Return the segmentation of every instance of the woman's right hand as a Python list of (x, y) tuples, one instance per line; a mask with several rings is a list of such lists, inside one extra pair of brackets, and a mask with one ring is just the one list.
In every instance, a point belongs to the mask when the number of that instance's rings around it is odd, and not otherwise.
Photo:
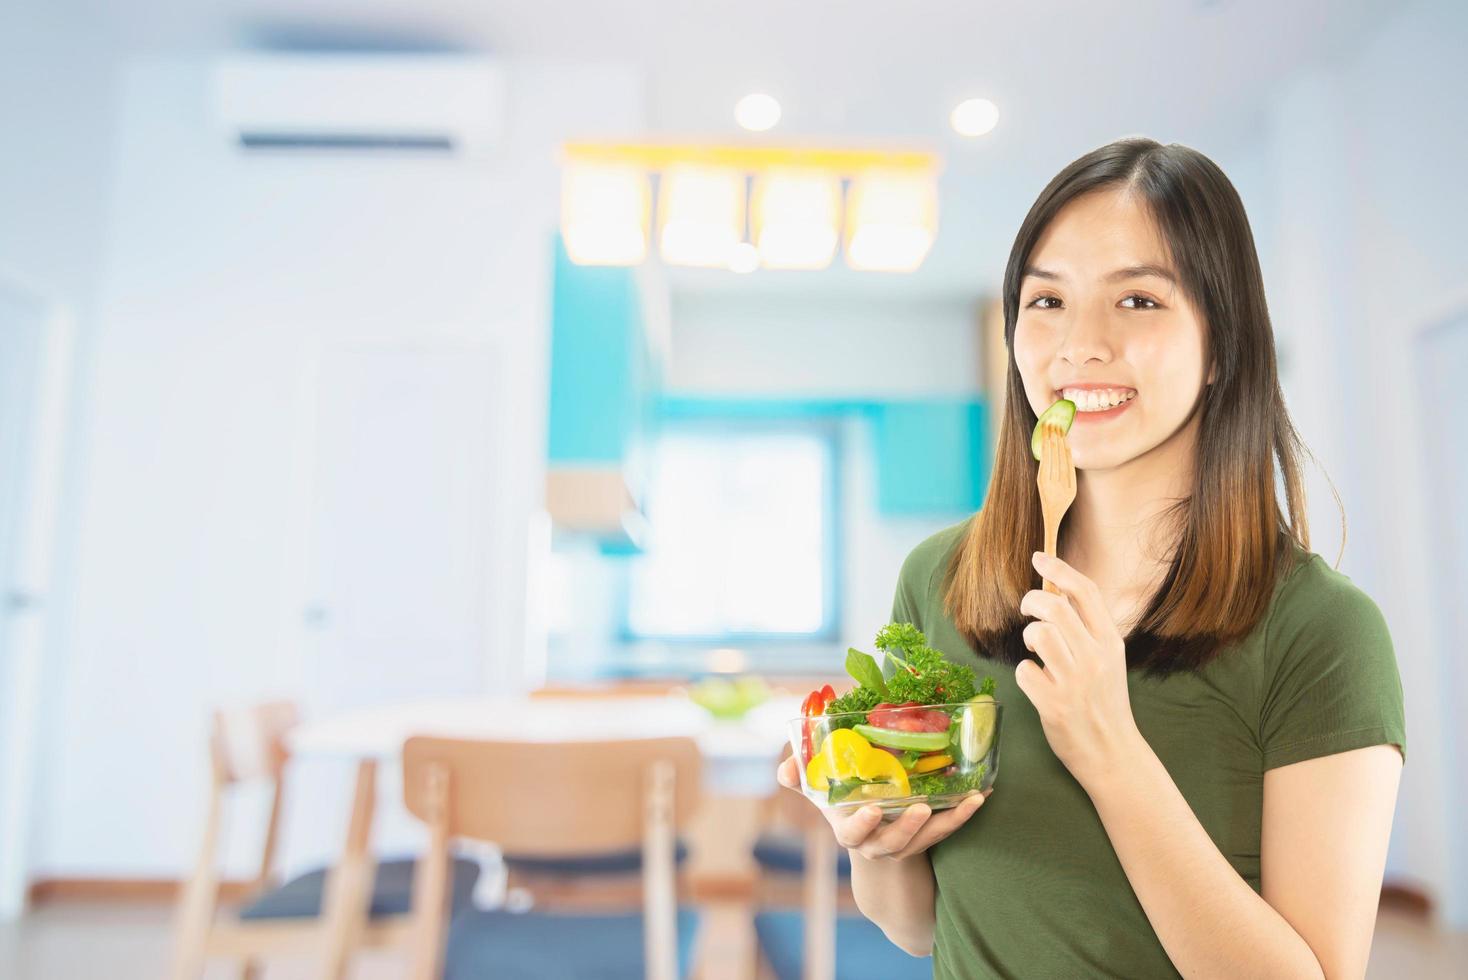
[[(832, 828), (838, 843), (868, 860), (899, 860), (919, 854), (955, 832), (984, 804), (988, 794), (975, 791), (953, 808), (935, 813), (925, 803), (911, 805), (896, 820), (883, 825), (881, 808), (875, 804), (852, 810), (821, 809)], [(792, 755), (780, 764), (777, 777), (781, 785), (801, 793), (798, 764)]]

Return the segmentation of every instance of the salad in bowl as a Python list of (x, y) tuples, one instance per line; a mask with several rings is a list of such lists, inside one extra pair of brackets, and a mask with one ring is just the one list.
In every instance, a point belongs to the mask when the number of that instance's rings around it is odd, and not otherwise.
[(858, 685), (838, 697), (830, 685), (808, 695), (802, 706), (802, 717), (790, 722), (792, 751), (798, 760), (803, 793), (822, 808), (857, 808), (876, 801), (889, 819), (919, 801), (935, 810), (951, 808), (973, 791), (988, 791), (996, 775), (1002, 705), (994, 699), (995, 680), (988, 676), (978, 686), (972, 668), (947, 661), (911, 623), (893, 623), (880, 630), (874, 644), (893, 668), (887, 677), (875, 656), (850, 648), (845, 667)]

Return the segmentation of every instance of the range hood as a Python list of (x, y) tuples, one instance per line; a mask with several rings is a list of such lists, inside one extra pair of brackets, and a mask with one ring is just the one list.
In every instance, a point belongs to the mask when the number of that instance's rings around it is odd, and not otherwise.
[(556, 529), (566, 532), (593, 536), (604, 544), (623, 549), (639, 549), (644, 541), (647, 524), (623, 467), (615, 464), (574, 464), (556, 463), (548, 468), (546, 476), (546, 509)]

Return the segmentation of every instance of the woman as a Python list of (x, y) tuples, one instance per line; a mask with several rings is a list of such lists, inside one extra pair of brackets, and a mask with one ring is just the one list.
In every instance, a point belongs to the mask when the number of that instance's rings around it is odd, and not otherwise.
[[(1040, 195), (1018, 233), (1003, 280), (1008, 387), (992, 482), (981, 513), (918, 544), (901, 569), (892, 619), (916, 624), (939, 650), (996, 678), (1005, 711), (999, 791), (936, 814), (919, 804), (884, 826), (876, 806), (830, 818), (839, 841), (852, 851), (852, 885), (861, 910), (909, 953), (933, 956), (936, 977), (1362, 977), (1366, 967), (1405, 743), (1402, 694), (1390, 638), (1376, 605), (1310, 550), (1299, 471), (1301, 448), (1284, 406), (1259, 265), (1241, 199), (1217, 165), (1189, 148), (1130, 138), (1098, 149), (1065, 168)], [(1069, 436), (1079, 487), (1060, 534), (1059, 559), (1045, 560), (1030, 434), (1038, 414), (1064, 394), (1081, 408)], [(797, 786), (794, 763), (785, 763), (781, 783)]]

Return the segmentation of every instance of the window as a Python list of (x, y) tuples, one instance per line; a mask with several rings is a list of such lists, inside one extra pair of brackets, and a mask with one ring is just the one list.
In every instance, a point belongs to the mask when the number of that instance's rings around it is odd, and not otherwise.
[(818, 420), (790, 424), (685, 422), (667, 427), (659, 440), (645, 506), (651, 523), (646, 553), (633, 559), (630, 569), (626, 632), (633, 638), (693, 639), (826, 638), (836, 633), (836, 488), (834, 432)]

